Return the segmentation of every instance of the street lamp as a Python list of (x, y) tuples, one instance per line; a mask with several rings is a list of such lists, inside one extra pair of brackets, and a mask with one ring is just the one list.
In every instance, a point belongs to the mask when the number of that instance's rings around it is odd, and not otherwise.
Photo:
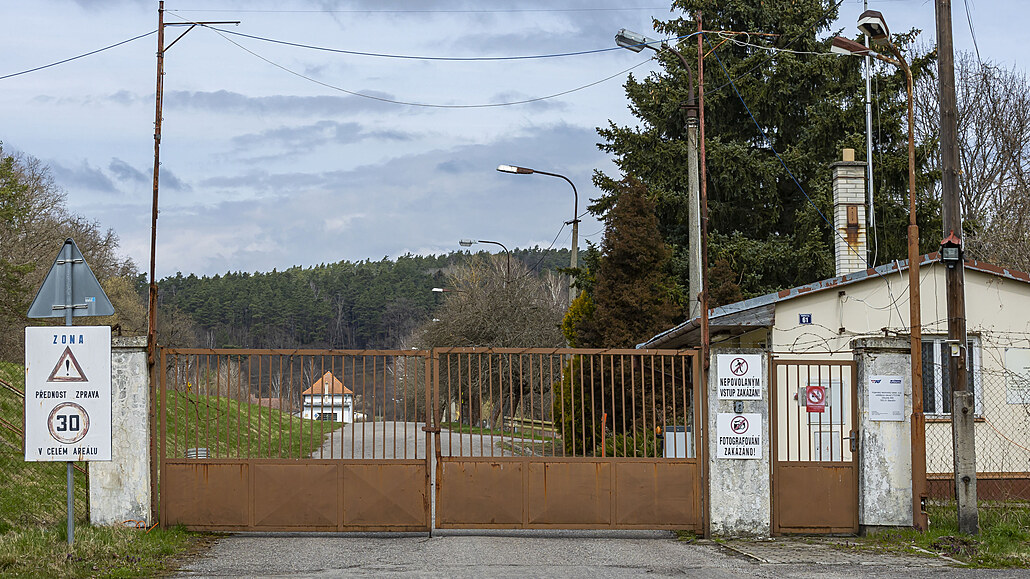
[[(506, 255), (507, 274), (505, 280), (509, 281), (511, 276), (510, 265), (510, 253), (506, 246), (500, 242), (487, 240), (481, 240), (463, 239), (459, 241), (459, 245), (463, 247), (471, 247), (472, 245), (477, 243), (492, 244), (500, 246), (504, 251)], [(434, 288), (433, 292), (440, 289), (440, 291), (448, 291), (439, 288)]]
[(927, 527), (921, 503), (926, 492), (925, 421), (923, 408), (921, 325), (919, 274), (919, 233), (916, 216), (913, 80), (911, 71), (900, 51), (890, 39), (888, 27), (880, 12), (868, 9), (859, 16), (858, 29), (868, 36), (874, 44), (887, 46), (896, 58), (891, 58), (877, 53), (858, 43), (839, 36), (831, 40), (831, 52), (839, 54), (869, 56), (896, 66), (903, 71), (906, 79), (908, 123), (908, 176), (909, 200), (908, 251), (910, 318), (910, 355), (913, 410), (911, 440), (913, 479), (913, 525), (924, 531)]
[(616, 45), (638, 53), (646, 47), (659, 53), (663, 48), (674, 54), (680, 61), (688, 76), (688, 98), (684, 107), (687, 113), (688, 177), (689, 201), (689, 267), (688, 294), (691, 298), (689, 314), (691, 318), (700, 316), (706, 304), (702, 303), (702, 256), (708, 240), (702, 240), (700, 211), (701, 203), (699, 191), (698, 134), (699, 123), (698, 116), (698, 107), (695, 97), (693, 71), (682, 54), (667, 42), (654, 40), (637, 33), (621, 28), (615, 37)]

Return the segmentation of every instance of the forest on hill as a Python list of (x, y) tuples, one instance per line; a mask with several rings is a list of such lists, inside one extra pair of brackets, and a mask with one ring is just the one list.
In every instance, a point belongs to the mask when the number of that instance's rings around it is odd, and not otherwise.
[[(345, 261), (305, 268), (293, 267), (282, 271), (260, 272), (229, 272), (211, 277), (179, 274), (159, 280), (159, 302), (161, 306), (171, 306), (193, 319), (196, 332), (196, 346), (222, 348), (297, 348), (370, 349), (396, 348), (417, 327), (430, 319), (441, 303), (441, 294), (432, 292), (433, 287), (446, 287), (448, 271), (475, 255), (467, 251), (435, 256), (405, 255), (395, 259)], [(515, 249), (510, 252), (511, 261), (522, 262), (533, 276), (569, 266), (569, 249), (534, 249)]]

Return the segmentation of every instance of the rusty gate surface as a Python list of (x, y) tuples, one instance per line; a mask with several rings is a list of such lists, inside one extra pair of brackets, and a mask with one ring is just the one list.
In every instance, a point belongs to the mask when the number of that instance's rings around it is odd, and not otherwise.
[(160, 421), (160, 521), (165, 527), (180, 524), (195, 530), (304, 531), (429, 531), (431, 524), (430, 504), (429, 433), (424, 432), (429, 352), (412, 351), (364, 351), (164, 349), (161, 358), (159, 411)]
[(695, 352), (630, 350), (513, 349), (454, 348), (434, 350), (434, 409), (440, 428), (435, 431), (437, 528), (688, 529), (703, 532), (702, 465), (698, 458), (702, 442), (694, 426), (704, 423), (698, 394), (699, 372)]
[(806, 360), (773, 360), (770, 402), (772, 462), (773, 533), (858, 533), (857, 409), (856, 364), (852, 361)]
[(164, 527), (180, 524), (195, 530), (248, 531), (427, 531), (438, 528), (685, 529), (704, 531), (702, 433), (704, 398), (695, 351), (453, 348), (432, 350), (374, 351), (162, 349), (157, 414), (159, 421), (159, 514)]

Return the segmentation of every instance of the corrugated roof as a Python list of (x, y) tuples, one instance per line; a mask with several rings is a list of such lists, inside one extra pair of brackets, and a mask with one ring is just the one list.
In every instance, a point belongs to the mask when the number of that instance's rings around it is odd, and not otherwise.
[(323, 376), (314, 383), (309, 388), (302, 392), (302, 395), (337, 394), (354, 394), (351, 390), (347, 388), (333, 375), (331, 371), (327, 371)]
[[(896, 261), (876, 267), (842, 276), (827, 279), (733, 303), (709, 310), (710, 324), (719, 318), (825, 290), (838, 288), (876, 277), (885, 277), (891, 274), (897, 275), (908, 269), (908, 260)], [(638, 348), (661, 348), (678, 337), (700, 327), (700, 318), (693, 318), (654, 336), (647, 341), (636, 346)], [(1030, 284), (1030, 274), (1013, 269), (1002, 267), (976, 260), (967, 260), (963, 263), (966, 269), (998, 276)], [(938, 252), (921, 255), (919, 267), (940, 262)]]

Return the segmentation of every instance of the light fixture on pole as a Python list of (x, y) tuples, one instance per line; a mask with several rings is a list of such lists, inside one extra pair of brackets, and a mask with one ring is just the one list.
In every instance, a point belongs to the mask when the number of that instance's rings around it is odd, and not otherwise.
[[(511, 275), (510, 264), (510, 253), (507, 247), (503, 244), (497, 241), (483, 240), (461, 239), (458, 244), (463, 247), (470, 247), (474, 244), (478, 243), (498, 245), (503, 249), (506, 255), (506, 270), (507, 272), (505, 280), (506, 282), (510, 280)], [(448, 291), (439, 288), (434, 288), (433, 292), (438, 290), (442, 291)]]
[(654, 40), (635, 32), (620, 28), (615, 37), (616, 45), (638, 53), (646, 48), (659, 52), (664, 49), (674, 54), (679, 60), (688, 77), (688, 90), (687, 101), (683, 106), (687, 114), (688, 180), (689, 223), (689, 267), (688, 293), (690, 300), (689, 314), (691, 318), (701, 316), (706, 304), (702, 304), (702, 258), (707, 242), (701, 235), (701, 207), (699, 187), (698, 134), (699, 125), (698, 108), (695, 96), (693, 69), (682, 54), (667, 42)]
[[(518, 166), (508, 165), (499, 165), (496, 170), (503, 173), (518, 174), (540, 174), (560, 178), (564, 180), (572, 187), (574, 194), (574, 211), (572, 220), (565, 223), (572, 225), (571, 259), (570, 264), (572, 269), (578, 268), (578, 228), (579, 223), (578, 212), (578, 192), (573, 182), (567, 177), (560, 174)], [(569, 304), (571, 305), (577, 294), (576, 290), (573, 286), (573, 281), (570, 275), (569, 288)]]
[(909, 199), (908, 251), (908, 277), (910, 310), (910, 354), (912, 397), (911, 443), (913, 487), (913, 521), (916, 528), (926, 531), (927, 523), (925, 510), (926, 488), (925, 419), (923, 412), (923, 402), (921, 324), (919, 276), (920, 263), (919, 244), (919, 231), (916, 219), (916, 197), (913, 83), (911, 70), (897, 46), (890, 40), (889, 29), (881, 13), (872, 9), (861, 13), (858, 23), (859, 30), (868, 36), (874, 44), (887, 46), (896, 58), (891, 58), (871, 50), (860, 43), (838, 36), (831, 40), (831, 52), (846, 55), (869, 56), (896, 66), (903, 71), (906, 81), (908, 124), (908, 177)]

